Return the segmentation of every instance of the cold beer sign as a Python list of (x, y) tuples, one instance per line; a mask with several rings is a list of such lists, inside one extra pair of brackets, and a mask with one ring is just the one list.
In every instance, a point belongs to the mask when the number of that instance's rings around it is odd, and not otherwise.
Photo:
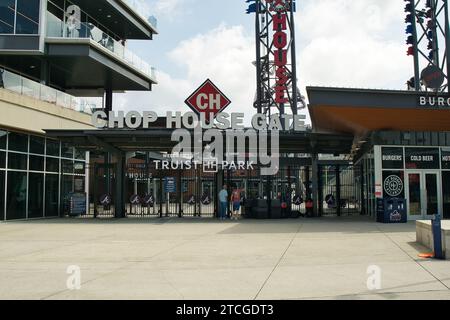
[(195, 113), (199, 115), (203, 115), (207, 122), (211, 121), (220, 113), (227, 107), (232, 103), (214, 84), (211, 80), (207, 79), (185, 102)]
[(274, 44), (274, 61), (276, 73), (275, 98), (275, 102), (279, 104), (289, 103), (289, 101), (286, 95), (287, 93), (288, 71), (286, 67), (287, 65), (287, 58), (288, 36), (286, 31), (287, 29), (287, 13), (289, 13), (291, 1), (283, 0), (266, 0), (266, 2), (270, 4), (270, 10), (274, 12), (273, 18)]

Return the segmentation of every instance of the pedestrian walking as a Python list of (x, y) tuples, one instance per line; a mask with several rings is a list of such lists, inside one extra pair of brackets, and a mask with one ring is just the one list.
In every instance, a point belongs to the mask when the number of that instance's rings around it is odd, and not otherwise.
[(232, 220), (238, 220), (240, 217), (241, 197), (241, 191), (236, 185), (232, 193), (231, 198), (232, 206), (233, 204)]
[(228, 202), (228, 194), (227, 185), (224, 185), (222, 189), (219, 193), (219, 218), (220, 220), (224, 220), (227, 218)]

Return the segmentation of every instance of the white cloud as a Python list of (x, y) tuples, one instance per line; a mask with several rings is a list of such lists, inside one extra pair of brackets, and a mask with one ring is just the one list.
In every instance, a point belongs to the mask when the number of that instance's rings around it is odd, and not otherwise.
[[(299, 84), (303, 94), (306, 94), (304, 86), (309, 85), (404, 89), (406, 80), (412, 75), (412, 59), (406, 56), (406, 50), (403, 20), (404, 1), (380, 0), (305, 0), (299, 2), (296, 24), (298, 67)], [(118, 106), (129, 109), (155, 110), (162, 114), (169, 110), (187, 110), (183, 100), (207, 78), (211, 78), (233, 102), (229, 111), (251, 114), (255, 112), (252, 105), (256, 88), (255, 71), (251, 63), (255, 58), (253, 30), (246, 30), (241, 26), (231, 26), (221, 25), (204, 34), (200, 34), (179, 43), (167, 56), (176, 68), (186, 71), (184, 78), (175, 78), (168, 73), (160, 72), (159, 83), (151, 93), (131, 93), (118, 97)], [(157, 10), (177, 10), (180, 3), (188, 0), (155, 0)], [(170, 39), (160, 39), (160, 41), (170, 41)]]
[(140, 110), (154, 110), (163, 115), (168, 111), (188, 111), (184, 101), (205, 79), (210, 78), (233, 103), (227, 111), (234, 112), (244, 112), (250, 114), (255, 113), (252, 104), (256, 88), (255, 81), (255, 68), (251, 63), (254, 59), (254, 49), (252, 39), (244, 34), (243, 26), (230, 26), (221, 25), (207, 33), (198, 35), (190, 39), (181, 42), (175, 49), (168, 53), (168, 57), (177, 66), (187, 70), (187, 76), (182, 79), (175, 78), (164, 72), (159, 72), (158, 77), (159, 84), (155, 86), (153, 92), (128, 92), (124, 95), (115, 95), (115, 109)]
[(407, 79), (411, 78), (412, 66), (412, 59), (406, 56), (406, 48), (402, 23), (404, 2), (388, 0), (307, 0), (302, 7), (297, 20), (297, 32), (300, 43), (298, 53), (300, 82), (304, 85), (341, 86), (403, 89)]
[[(154, 13), (155, 17), (163, 17), (172, 20), (179, 16), (181, 14), (186, 14), (188, 9), (186, 5), (189, 0), (149, 0), (149, 5)], [(146, 1), (142, 0), (140, 1)]]

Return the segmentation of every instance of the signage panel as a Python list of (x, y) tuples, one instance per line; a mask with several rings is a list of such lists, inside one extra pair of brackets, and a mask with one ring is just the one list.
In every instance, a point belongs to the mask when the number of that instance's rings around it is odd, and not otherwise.
[(440, 169), (439, 152), (439, 148), (405, 148), (405, 155), (406, 169)]

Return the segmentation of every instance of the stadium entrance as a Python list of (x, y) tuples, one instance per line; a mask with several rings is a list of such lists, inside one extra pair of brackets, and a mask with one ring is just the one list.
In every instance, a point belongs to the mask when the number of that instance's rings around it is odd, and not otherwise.
[[(186, 169), (176, 169), (163, 167), (159, 164), (172, 149), (174, 145), (170, 138), (172, 131), (167, 129), (144, 129), (140, 130), (118, 129), (82, 131), (48, 131), (48, 135), (68, 141), (90, 152), (90, 156), (87, 167), (88, 182), (86, 188), (87, 202), (83, 211), (82, 205), (73, 206), (79, 210), (73, 213), (69, 202), (61, 215), (96, 218), (135, 218), (194, 217), (213, 218), (217, 216), (218, 208), (218, 193), (225, 183), (228, 187), (229, 194), (235, 186), (241, 190), (243, 202), (242, 214), (248, 218), (265, 219), (291, 218), (306, 215), (312, 216), (333, 215), (352, 215), (361, 213), (361, 187), (354, 183), (358, 170), (348, 161), (336, 156), (348, 152), (352, 144), (352, 136), (319, 134), (308, 132), (280, 132), (280, 159), (278, 171), (275, 175), (265, 176), (260, 174), (261, 167), (255, 166), (248, 168), (217, 168), (213, 170), (200, 165)], [(70, 192), (61, 196), (70, 201)], [(336, 155), (326, 157), (321, 154)]]

